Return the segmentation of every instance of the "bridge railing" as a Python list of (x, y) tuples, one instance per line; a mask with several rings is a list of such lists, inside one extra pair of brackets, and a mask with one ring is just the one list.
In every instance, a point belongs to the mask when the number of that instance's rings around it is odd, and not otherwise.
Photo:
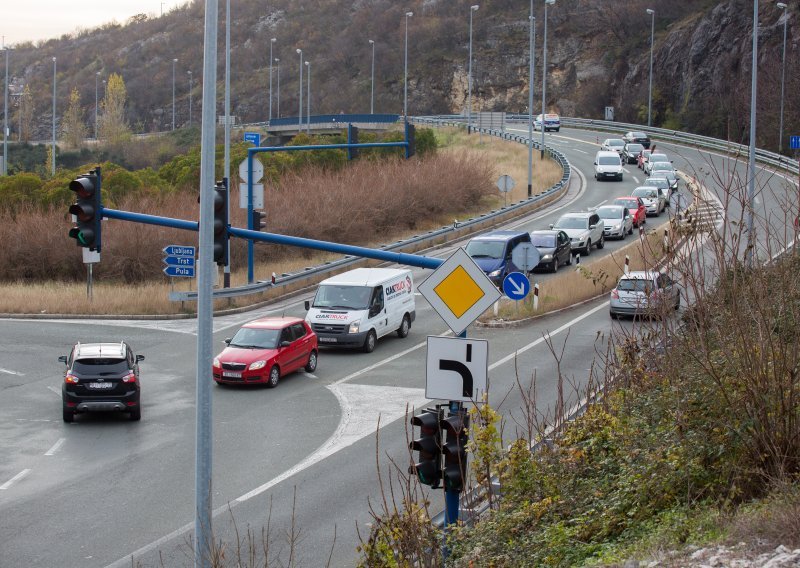
[(401, 116), (394, 114), (328, 114), (326, 115), (319, 115), (303, 116), (301, 120), (299, 116), (275, 118), (265, 124), (269, 126), (291, 126), (298, 125), (302, 120), (302, 124), (312, 124), (342, 123), (345, 125), (349, 123), (384, 123), (388, 124), (398, 122)]

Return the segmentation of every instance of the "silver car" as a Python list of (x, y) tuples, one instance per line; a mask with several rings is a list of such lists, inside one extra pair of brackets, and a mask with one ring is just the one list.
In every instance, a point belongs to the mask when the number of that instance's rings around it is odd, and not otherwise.
[(620, 277), (616, 287), (610, 292), (610, 313), (611, 317), (644, 315), (648, 316), (657, 315), (665, 316), (668, 310), (677, 310), (680, 305), (680, 289), (667, 273), (652, 271), (634, 271)]
[(659, 162), (664, 162), (671, 163), (669, 159), (666, 154), (662, 153), (651, 153), (648, 158), (643, 167), (645, 174), (649, 176), (653, 164)]
[(604, 225), (604, 234), (605, 238), (612, 238), (625, 239), (626, 235), (633, 233), (633, 221), (632, 216), (626, 207), (618, 205), (605, 205), (600, 207), (596, 211)]
[(567, 213), (561, 216), (555, 224), (550, 225), (550, 229), (555, 229), (563, 231), (569, 236), (571, 243), (571, 250), (575, 253), (582, 253), (586, 256), (590, 255), (593, 245), (598, 249), (604, 248), (604, 226), (600, 218), (596, 212), (593, 211), (589, 212), (577, 212)]
[(639, 186), (632, 191), (631, 195), (635, 197), (640, 197), (644, 204), (648, 215), (659, 216), (666, 206), (667, 200), (666, 195), (662, 189), (658, 187), (646, 186)]
[(604, 140), (601, 146), (601, 150), (608, 151), (614, 151), (620, 154), (623, 152), (626, 143), (623, 139), (619, 138), (612, 138)]

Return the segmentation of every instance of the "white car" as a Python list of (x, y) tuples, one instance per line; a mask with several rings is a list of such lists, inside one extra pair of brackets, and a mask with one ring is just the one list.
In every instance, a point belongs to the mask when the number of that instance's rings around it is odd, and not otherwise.
[(646, 161), (643, 166), (643, 170), (646, 175), (650, 176), (650, 170), (653, 164), (659, 162), (671, 162), (665, 153), (651, 153)]
[(614, 179), (618, 181), (623, 181), (623, 168), (622, 161), (619, 154), (614, 151), (601, 151), (597, 152), (594, 160), (595, 176), (595, 180), (610, 179)]
[(641, 198), (647, 211), (647, 215), (651, 215), (658, 216), (665, 209), (667, 201), (666, 196), (661, 188), (650, 186), (640, 186), (631, 191), (632, 196)]
[(604, 238), (617, 238), (621, 240), (625, 239), (626, 235), (633, 233), (633, 219), (627, 207), (616, 205), (605, 205), (597, 208), (596, 212), (604, 224)]

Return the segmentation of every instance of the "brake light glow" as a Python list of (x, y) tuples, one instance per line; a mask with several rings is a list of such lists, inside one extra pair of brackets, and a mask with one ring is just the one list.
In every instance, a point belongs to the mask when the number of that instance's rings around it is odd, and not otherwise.
[(129, 373), (122, 377), (122, 382), (125, 383), (131, 383), (135, 382), (136, 378), (135, 374), (133, 372), (129, 372)]
[(619, 299), (619, 294), (617, 289), (615, 287), (611, 292), (611, 297), (614, 299)]
[(68, 372), (65, 376), (65, 382), (69, 384), (77, 384), (80, 382), (79, 381), (78, 377)]

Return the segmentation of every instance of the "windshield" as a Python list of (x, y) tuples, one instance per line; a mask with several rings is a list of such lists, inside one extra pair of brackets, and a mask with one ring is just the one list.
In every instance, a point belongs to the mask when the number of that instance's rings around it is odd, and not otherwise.
[(621, 163), (618, 157), (610, 156), (602, 156), (598, 158), (598, 165), (620, 165)]
[(484, 258), (501, 259), (503, 258), (506, 245), (505, 241), (472, 240), (467, 245), (465, 249), (471, 258)]
[(625, 147), (627, 151), (633, 153), (637, 153), (641, 152), (644, 148), (641, 144), (629, 144)]
[(607, 146), (618, 146), (620, 147), (625, 145), (625, 142), (621, 139), (609, 139), (605, 142)]
[(645, 180), (644, 184), (650, 186), (665, 188), (667, 188), (669, 184), (668, 180), (666, 178), (660, 177), (657, 178), (653, 177)]
[(372, 288), (364, 286), (350, 286), (329, 284), (320, 286), (314, 300), (313, 307), (358, 310), (364, 310), (368, 308), (372, 293)]
[(561, 217), (558, 221), (554, 226), (555, 228), (562, 229), (584, 229), (588, 228), (588, 217)]
[(248, 348), (271, 349), (277, 348), (281, 332), (279, 329), (240, 328), (232, 339), (229, 345), (233, 347)]
[(668, 162), (668, 157), (664, 154), (655, 153), (651, 153), (649, 157), (649, 161), (653, 163), (662, 162)]
[(658, 195), (658, 190), (656, 189), (642, 188), (638, 188), (633, 191), (632, 195), (639, 197), (645, 198), (656, 199)]
[(642, 292), (646, 292), (650, 289), (652, 284), (649, 280), (641, 279), (621, 279), (617, 286), (617, 291)]
[(79, 359), (75, 361), (72, 368), (72, 372), (78, 375), (125, 375), (129, 370), (126, 359), (104, 358), (87, 358), (85, 359)]
[(618, 219), (622, 218), (623, 207), (617, 206), (604, 206), (597, 209), (598, 215), (603, 219)]
[(532, 244), (536, 247), (555, 247), (556, 243), (556, 239), (555, 235), (540, 235), (532, 234), (531, 236)]
[(634, 210), (638, 209), (639, 205), (637, 199), (615, 199), (615, 203), (623, 207), (626, 207), (630, 209)]

